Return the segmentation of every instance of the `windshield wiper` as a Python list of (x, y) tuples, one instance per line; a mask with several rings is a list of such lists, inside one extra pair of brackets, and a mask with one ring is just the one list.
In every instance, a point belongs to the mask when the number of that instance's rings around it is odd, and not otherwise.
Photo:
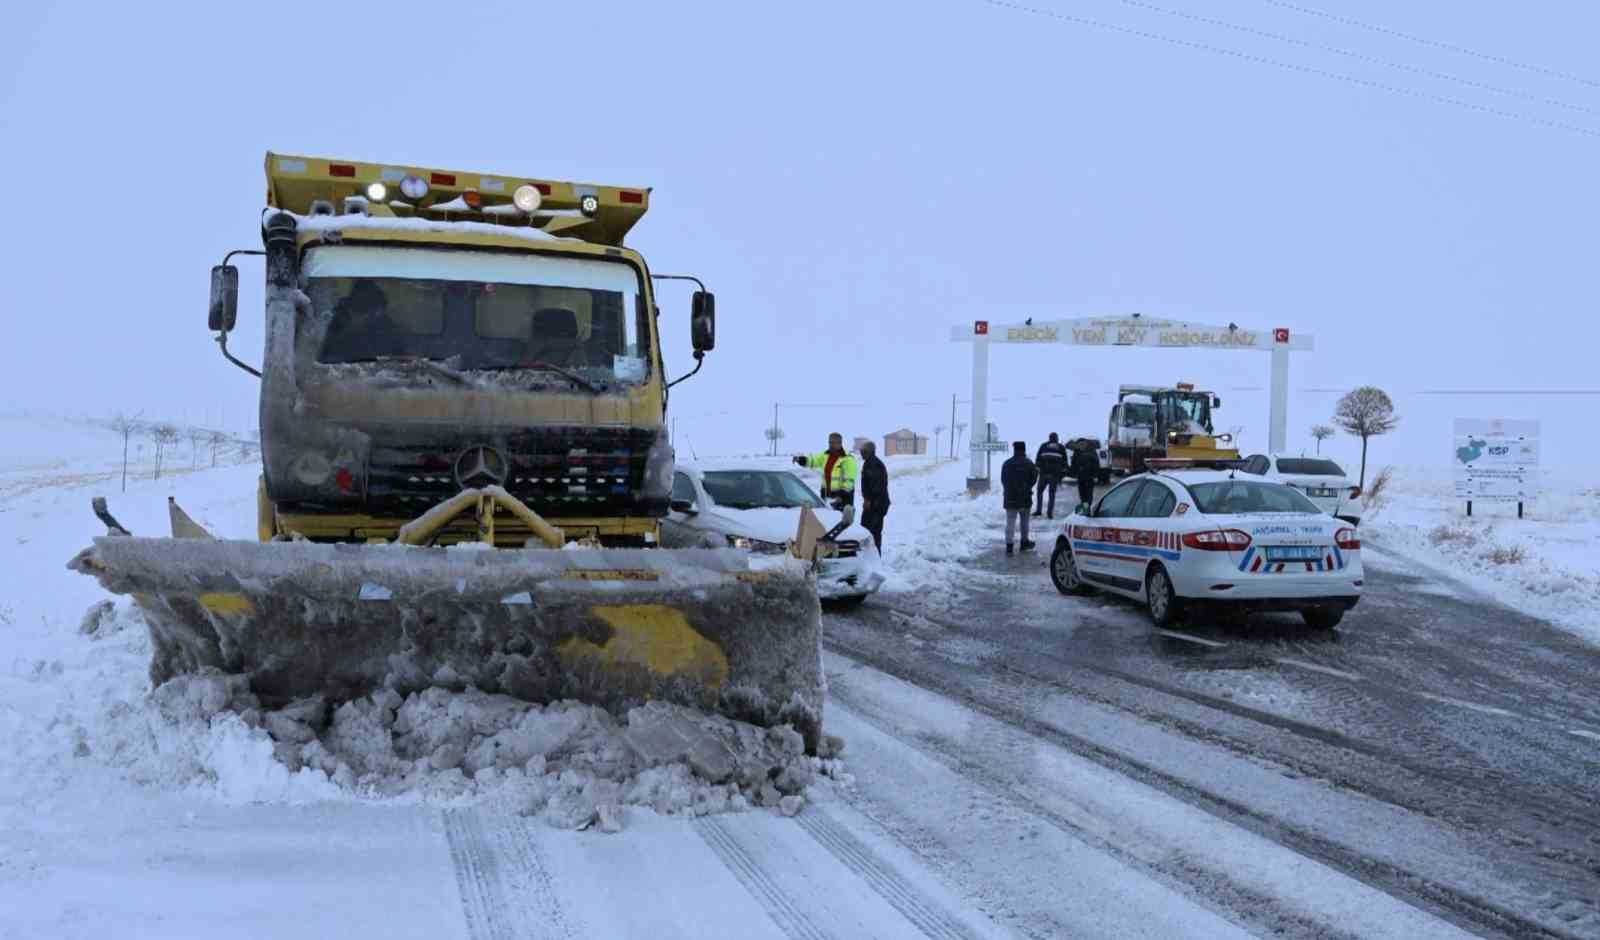
[(518, 363), (517, 368), (525, 368), (552, 372), (562, 376), (593, 393), (598, 394), (601, 390), (598, 386), (575, 373), (565, 368), (539, 360)]

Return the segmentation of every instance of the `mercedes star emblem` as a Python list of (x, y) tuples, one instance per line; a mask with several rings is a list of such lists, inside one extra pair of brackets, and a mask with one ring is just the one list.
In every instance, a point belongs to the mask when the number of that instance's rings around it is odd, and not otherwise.
[(467, 448), (459, 455), (454, 464), (454, 474), (456, 482), (464, 489), (477, 488), (503, 484), (507, 478), (508, 466), (506, 458), (494, 448), (482, 445)]

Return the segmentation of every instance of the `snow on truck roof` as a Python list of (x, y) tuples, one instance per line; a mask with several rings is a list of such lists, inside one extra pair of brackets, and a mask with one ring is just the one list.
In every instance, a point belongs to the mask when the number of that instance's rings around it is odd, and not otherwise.
[(317, 215), (313, 208), (324, 202), (329, 213), (344, 213), (347, 200), (359, 200), (365, 213), (377, 218), (428, 219), (447, 226), (475, 223), (502, 228), (537, 229), (600, 244), (620, 246), (626, 234), (647, 212), (650, 189), (542, 179), (516, 175), (493, 174), (269, 153), (265, 156), (269, 206), (298, 215)]

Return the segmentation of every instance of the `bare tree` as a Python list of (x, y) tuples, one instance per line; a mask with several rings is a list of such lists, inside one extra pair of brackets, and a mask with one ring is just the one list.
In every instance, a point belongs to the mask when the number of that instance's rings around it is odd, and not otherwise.
[(1329, 425), (1323, 424), (1316, 424), (1311, 429), (1311, 435), (1316, 441), (1316, 452), (1320, 456), (1320, 446), (1323, 440), (1333, 436), (1336, 432), (1335, 428)]
[[(936, 456), (940, 446), (940, 441), (947, 426), (943, 424), (940, 424), (935, 427), (931, 448)], [(953, 427), (952, 432), (951, 443), (953, 447)]]
[(175, 445), (180, 438), (180, 432), (176, 427), (168, 423), (160, 423), (149, 427), (149, 433), (156, 445), (156, 458), (154, 478), (159, 480), (161, 473), (164, 455), (167, 449)]
[(1361, 467), (1358, 486), (1365, 487), (1365, 471), (1369, 438), (1390, 432), (1398, 425), (1399, 417), (1395, 412), (1393, 402), (1385, 392), (1375, 386), (1362, 386), (1346, 394), (1338, 401), (1333, 419), (1336, 425), (1346, 432), (1360, 437), (1362, 444)]
[(197, 427), (190, 427), (187, 431), (187, 435), (191, 444), (191, 469), (197, 469), (199, 465), (198, 460), (201, 447), (209, 441), (211, 433)]
[(785, 433), (781, 427), (774, 426), (766, 429), (764, 433), (767, 440), (772, 441), (772, 455), (777, 456), (777, 445), (780, 440), (785, 437)]
[(133, 434), (139, 429), (138, 416), (129, 417), (124, 414), (120, 413), (111, 419), (109, 425), (113, 431), (121, 435), (123, 442), (123, 448), (121, 478), (121, 488), (124, 493), (126, 488), (129, 442)]
[(211, 446), (211, 466), (216, 468), (218, 461), (218, 454), (220, 446), (227, 441), (227, 437), (222, 431), (211, 431), (208, 435), (208, 439)]

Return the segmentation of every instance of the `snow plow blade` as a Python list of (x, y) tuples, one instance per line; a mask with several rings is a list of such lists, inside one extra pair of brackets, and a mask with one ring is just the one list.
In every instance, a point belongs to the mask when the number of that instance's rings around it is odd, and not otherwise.
[(393, 544), (319, 544), (302, 541), (249, 542), (198, 538), (142, 538), (115, 534), (98, 538), (68, 564), (114, 593), (132, 595), (148, 623), (154, 647), (152, 682), (208, 667), (249, 676), (252, 691), (269, 706), (321, 693), (337, 703), (387, 687), (404, 694), (430, 687), (477, 688), (540, 703), (571, 698), (604, 707), (616, 714), (652, 698), (693, 706), (759, 725), (793, 724), (813, 751), (821, 738), (822, 691), (819, 600), (805, 564), (785, 557), (752, 571), (749, 554), (731, 550), (421, 547)]

